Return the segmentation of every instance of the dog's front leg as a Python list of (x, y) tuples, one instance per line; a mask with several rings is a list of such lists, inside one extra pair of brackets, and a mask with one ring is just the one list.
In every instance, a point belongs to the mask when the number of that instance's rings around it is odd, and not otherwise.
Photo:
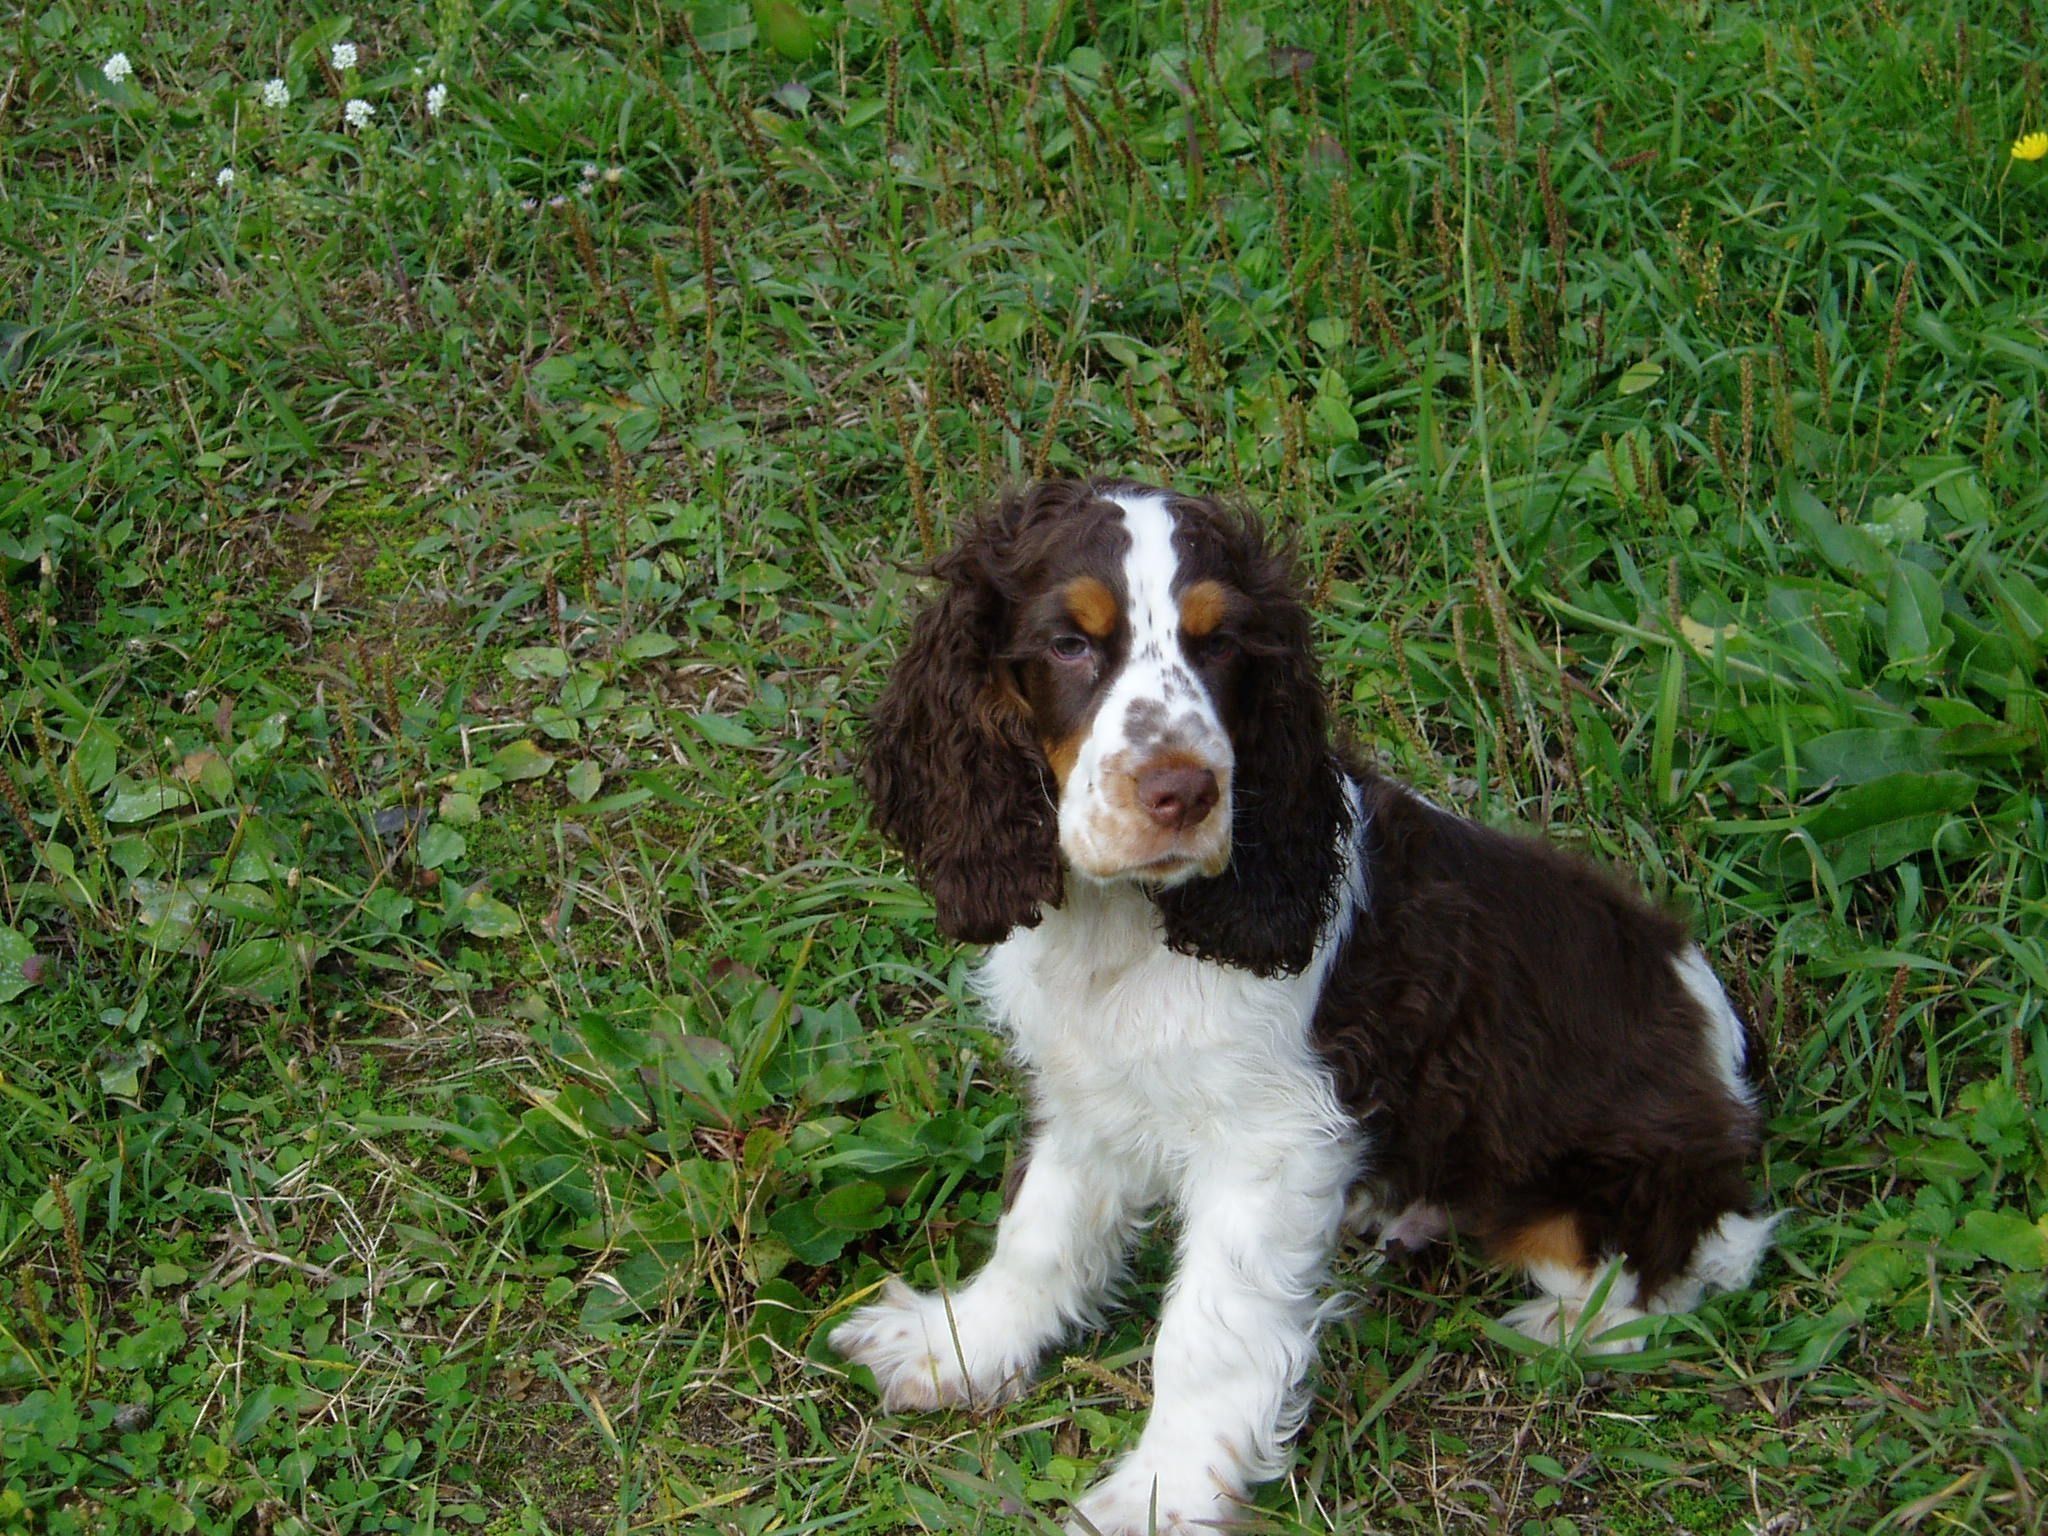
[(1287, 1150), (1232, 1148), (1189, 1174), (1182, 1191), (1182, 1233), (1177, 1268), (1153, 1355), (1153, 1410), (1136, 1448), (1081, 1501), (1071, 1532), (1099, 1531), (1104, 1536), (1207, 1532), (1234, 1519), (1251, 1484), (1276, 1476), (1286, 1466), (1286, 1446), (1306, 1407), (1301, 1384), (1313, 1357), (1322, 1280), (1337, 1237), (1351, 1164), (1349, 1150), (1324, 1144)]
[(990, 1406), (1016, 1396), (1028, 1382), (1041, 1353), (1075, 1324), (1089, 1316), (1120, 1271), (1130, 1235), (1145, 1194), (1130, 1160), (1052, 1125), (1035, 1136), (1021, 1185), (999, 1225), (995, 1254), (970, 1283), (953, 1293), (921, 1293), (892, 1278), (878, 1302), (861, 1308), (831, 1333), (830, 1344), (842, 1357), (870, 1367), (890, 1411), (957, 1405)]

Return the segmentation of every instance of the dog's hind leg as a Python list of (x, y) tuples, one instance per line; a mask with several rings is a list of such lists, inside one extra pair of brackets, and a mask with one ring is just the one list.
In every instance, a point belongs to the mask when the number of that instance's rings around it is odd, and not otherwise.
[(1634, 1352), (1643, 1346), (1641, 1337), (1607, 1338), (1610, 1331), (1648, 1315), (1640, 1303), (1638, 1276), (1621, 1261), (1589, 1253), (1577, 1218), (1567, 1211), (1534, 1220), (1496, 1237), (1490, 1246), (1497, 1260), (1521, 1268), (1543, 1294), (1509, 1310), (1500, 1320), (1506, 1326), (1540, 1343), (1574, 1345), (1594, 1354)]

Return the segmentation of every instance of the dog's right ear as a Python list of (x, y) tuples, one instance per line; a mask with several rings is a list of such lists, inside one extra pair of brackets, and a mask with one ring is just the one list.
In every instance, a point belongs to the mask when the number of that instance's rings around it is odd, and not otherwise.
[(935, 904), (939, 929), (954, 940), (997, 943), (1014, 928), (1036, 926), (1042, 903), (1058, 904), (1063, 888), (1057, 841), (1057, 787), (1020, 694), (999, 671), (998, 653), (1006, 642), (1014, 587), (1013, 544), (1023, 503), (1013, 496), (978, 520), (959, 544), (932, 567), (941, 589), (922, 611), (869, 721), (861, 773), (880, 828), (899, 847)]

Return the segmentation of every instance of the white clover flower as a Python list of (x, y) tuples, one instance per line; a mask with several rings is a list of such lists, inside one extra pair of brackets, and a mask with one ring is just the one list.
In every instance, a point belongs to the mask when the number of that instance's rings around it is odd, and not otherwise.
[(360, 130), (366, 128), (374, 115), (375, 108), (367, 101), (361, 98), (351, 98), (344, 107), (344, 119), (350, 128)]
[(285, 80), (274, 77), (265, 83), (262, 89), (261, 98), (264, 106), (275, 109), (285, 107), (292, 97)]
[(133, 67), (129, 58), (125, 52), (117, 51), (108, 57), (102, 66), (102, 72), (111, 85), (119, 86), (133, 74)]
[(437, 82), (427, 91), (425, 99), (425, 110), (430, 118), (438, 118), (444, 110), (448, 94), (448, 89), (445, 84)]
[(216, 186), (223, 191), (231, 190), (236, 179), (234, 169), (230, 167), (223, 167), (216, 176)]
[(358, 50), (353, 42), (338, 42), (331, 48), (331, 62), (336, 71), (345, 71), (356, 66), (358, 59)]
[(600, 168), (593, 163), (586, 163), (582, 166), (581, 173), (583, 181), (587, 183), (596, 181), (600, 174)]

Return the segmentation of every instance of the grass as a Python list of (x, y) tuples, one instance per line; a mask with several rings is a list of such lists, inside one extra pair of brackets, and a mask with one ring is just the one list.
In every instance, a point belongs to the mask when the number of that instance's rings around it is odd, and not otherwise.
[(865, 1532), (1041, 1529), (1139, 1425), (1162, 1255), (1149, 1254), (1131, 1308), (1002, 1416), (886, 1420), (822, 1350), (824, 1325), (885, 1272), (957, 1277), (985, 1254), (1021, 1103), (922, 900), (868, 832), (848, 771), (856, 720), (900, 634), (918, 556), (996, 482), (1041, 471), (1116, 470), (1244, 494), (1301, 541), (1340, 715), (1398, 773), (1483, 820), (1532, 825), (1630, 869), (1695, 923), (1765, 1040), (1768, 1197), (1796, 1214), (1762, 1279), (1595, 1373), (1486, 1328), (1513, 1290), (1459, 1254), (1395, 1275), (1345, 1260), (1357, 1313), (1331, 1332), (1294, 1472), (1261, 1497), (1271, 1530), (1741, 1532), (2039, 1529), (2044, 1507), (2042, 1304), (2048, 895), (2045, 172), (2007, 147), (2043, 121), (2039, 18), (2022, 3), (1216, 6), (864, 0), (652, 7), (461, 1), (380, 17), (109, 3), (20, 11), (0, 36), (0, 799), (0, 1530)]

